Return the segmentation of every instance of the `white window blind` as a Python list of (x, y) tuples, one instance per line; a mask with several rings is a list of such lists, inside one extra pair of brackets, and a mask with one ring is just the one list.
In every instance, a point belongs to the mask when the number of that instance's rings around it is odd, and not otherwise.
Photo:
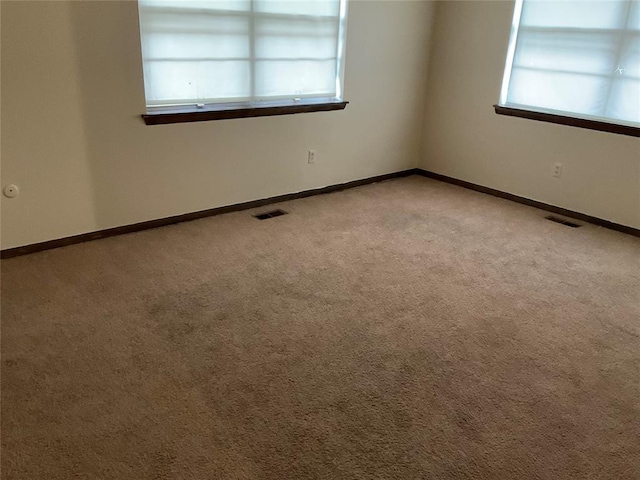
[(250, 103), (288, 99), (322, 98), (341, 99), (346, 0), (139, 0), (139, 13), (146, 100), (148, 107), (160, 106), (239, 102)]
[(500, 105), (616, 123), (635, 125), (640, 124), (640, 2), (636, 0), (565, 0), (561, 1), (539, 0), (517, 0), (500, 101)]

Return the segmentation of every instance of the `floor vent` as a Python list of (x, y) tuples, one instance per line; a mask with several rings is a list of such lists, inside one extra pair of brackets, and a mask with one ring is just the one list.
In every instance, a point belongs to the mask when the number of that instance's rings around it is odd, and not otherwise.
[(572, 228), (576, 228), (581, 227), (581, 225), (564, 219), (553, 216), (547, 216), (546, 219)]
[(260, 220), (264, 220), (275, 217), (285, 215), (289, 212), (283, 211), (285, 210), (277, 209), (279, 210), (275, 210), (259, 214), (254, 215), (254, 217)]

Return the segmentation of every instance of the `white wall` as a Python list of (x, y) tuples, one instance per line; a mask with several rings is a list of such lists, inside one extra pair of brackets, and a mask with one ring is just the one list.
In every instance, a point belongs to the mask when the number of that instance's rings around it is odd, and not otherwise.
[[(637, 138), (517, 118), (495, 115), (492, 106), (498, 101), (513, 9), (512, 1), (447, 1), (437, 3), (433, 28), (432, 45), (427, 86), (424, 157), (421, 166), (428, 170), (634, 227), (640, 228), (640, 142)], [(555, 162), (564, 163), (564, 173), (561, 179), (551, 178), (551, 168)]]
[[(22, 191), (16, 199), (2, 199), (2, 249), (122, 225), (364, 178), (414, 167), (420, 162), (424, 95), (432, 4), (428, 2), (351, 1), (349, 11), (345, 97), (351, 104), (343, 111), (146, 127), (139, 115), (145, 111), (136, 1), (2, 2), (2, 185), (16, 183)], [(317, 164), (309, 166), (305, 160), (309, 148), (318, 150)]]

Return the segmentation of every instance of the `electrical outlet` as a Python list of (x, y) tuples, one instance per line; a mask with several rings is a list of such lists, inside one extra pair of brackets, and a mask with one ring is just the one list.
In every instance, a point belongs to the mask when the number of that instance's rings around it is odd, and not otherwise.
[(559, 178), (562, 176), (563, 170), (563, 164), (561, 163), (555, 163), (553, 168), (553, 172), (552, 173), (553, 177)]
[(310, 164), (314, 164), (316, 159), (316, 151), (314, 150), (309, 150), (308, 153), (308, 163)]

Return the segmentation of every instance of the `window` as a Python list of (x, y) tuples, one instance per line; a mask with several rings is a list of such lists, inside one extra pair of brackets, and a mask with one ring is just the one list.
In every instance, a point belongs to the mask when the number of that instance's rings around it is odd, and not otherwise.
[(334, 103), (342, 101), (346, 7), (346, 0), (139, 0), (139, 10), (145, 93), (148, 113), (171, 110), (220, 110)]
[(616, 124), (636, 128), (640, 127), (640, 2), (636, 0), (568, 0), (560, 1), (538, 0), (517, 0), (499, 106), (581, 119), (598, 123)]

